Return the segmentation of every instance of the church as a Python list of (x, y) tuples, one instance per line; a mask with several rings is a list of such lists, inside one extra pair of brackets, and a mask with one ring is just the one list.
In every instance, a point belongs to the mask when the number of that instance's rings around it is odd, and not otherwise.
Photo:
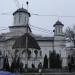
[[(34, 63), (35, 63), (35, 67), (37, 67), (39, 62), (41, 62), (43, 64), (44, 57), (46, 54), (49, 59), (49, 52), (54, 50), (61, 55), (62, 60), (62, 64), (63, 68), (65, 66), (67, 66), (67, 62), (66, 47), (66, 40), (65, 35), (63, 31), (64, 24), (58, 20), (53, 26), (54, 28), (53, 33), (54, 31), (54, 36), (50, 37), (46, 37), (35, 35), (33, 33), (29, 25), (29, 19), (31, 16), (31, 14), (27, 11), (29, 10), (22, 8), (20, 8), (16, 10), (13, 14), (13, 25), (11, 26), (9, 26), (9, 32), (5, 33), (2, 33), (0, 36), (0, 59), (1, 57), (0, 62), (0, 64), (2, 63), (2, 58), (7, 55), (9, 60), (10, 65), (12, 60), (11, 57), (14, 56), (14, 49), (12, 48), (15, 42), (15, 39), (25, 34), (26, 32), (26, 26), (28, 23), (28, 33), (35, 38), (37, 42), (40, 47), (40, 50), (38, 50), (37, 59), (35, 59), (35, 55), (34, 53), (35, 49), (30, 49), (31, 51), (31, 57), (32, 58), (28, 59), (28, 67), (31, 67), (31, 64)], [(25, 65), (26, 61), (24, 60), (26, 60), (25, 55), (27, 53), (22, 54), (22, 51), (25, 49), (17, 49), (19, 50), (19, 54), (21, 57), (21, 59), (24, 65)], [(3, 66), (1, 64), (0, 66), (1, 67)]]

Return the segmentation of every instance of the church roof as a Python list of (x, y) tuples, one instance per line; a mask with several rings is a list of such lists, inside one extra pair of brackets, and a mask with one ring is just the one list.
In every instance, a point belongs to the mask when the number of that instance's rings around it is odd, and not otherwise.
[(40, 49), (40, 47), (34, 37), (32, 37), (29, 33), (25, 33), (24, 35), (16, 39), (15, 44), (14, 42), (13, 48), (26, 48), (26, 37), (28, 37), (28, 48)]
[(60, 22), (59, 20), (55, 22), (57, 23), (54, 24), (54, 28), (56, 25), (60, 25), (65, 26), (61, 23), (63, 22)]
[[(22, 35), (18, 35), (18, 34), (17, 35), (14, 35), (14, 32), (10, 32), (10, 33), (8, 32), (8, 33), (5, 33), (0, 36), (0, 43), (1, 41), (15, 40), (16, 39), (23, 35), (22, 33), (19, 32), (19, 33), (22, 34)], [(54, 40), (54, 37), (43, 37), (43, 36), (35, 35), (35, 34), (29, 34), (34, 37), (36, 41), (53, 41)], [(11, 36), (9, 37), (9, 36)], [(16, 33), (16, 32), (15, 32)], [(11, 35), (12, 34), (12, 35)], [(14, 35), (14, 36), (13, 35)], [(7, 37), (7, 38), (6, 38)]]
[(14, 15), (19, 12), (28, 13), (29, 15), (30, 16), (31, 16), (29, 12), (25, 9), (24, 8), (20, 8), (16, 10), (13, 14)]
[(36, 37), (34, 38), (38, 41), (53, 41), (54, 39), (54, 37)]

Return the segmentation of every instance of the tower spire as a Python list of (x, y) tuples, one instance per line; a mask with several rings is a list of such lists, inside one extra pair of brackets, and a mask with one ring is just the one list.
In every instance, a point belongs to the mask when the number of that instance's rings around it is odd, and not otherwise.
[(22, 4), (22, 9), (23, 7), (23, 2)]

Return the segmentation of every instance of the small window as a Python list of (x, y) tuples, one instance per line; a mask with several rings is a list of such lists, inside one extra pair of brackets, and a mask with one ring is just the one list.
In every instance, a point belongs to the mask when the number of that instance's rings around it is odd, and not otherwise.
[(2, 52), (0, 50), (0, 55), (2, 55)]
[(60, 32), (60, 26), (58, 30), (59, 30), (59, 34)]
[(42, 58), (42, 51), (40, 51), (40, 55)]
[(19, 24), (21, 21), (22, 14), (20, 13), (19, 13)]
[(14, 18), (14, 23), (16, 23), (16, 15)]
[(26, 22), (26, 15), (25, 17), (25, 24)]

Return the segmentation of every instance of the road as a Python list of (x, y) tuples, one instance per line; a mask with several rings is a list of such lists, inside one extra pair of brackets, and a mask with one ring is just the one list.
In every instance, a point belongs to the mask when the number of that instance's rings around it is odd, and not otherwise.
[(70, 73), (66, 72), (67, 73), (26, 73), (21, 75), (75, 75), (75, 72)]

